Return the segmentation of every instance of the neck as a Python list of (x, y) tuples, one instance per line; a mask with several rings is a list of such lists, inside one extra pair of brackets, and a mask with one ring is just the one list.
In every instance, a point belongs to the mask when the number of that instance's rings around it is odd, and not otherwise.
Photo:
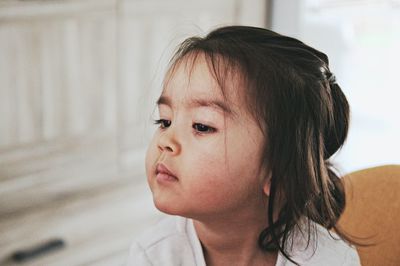
[[(263, 251), (259, 248), (257, 243), (260, 232), (268, 226), (266, 208), (252, 212), (248, 209), (244, 212), (238, 214), (232, 215), (227, 214), (209, 219), (194, 220), (194, 225), (198, 236), (202, 244), (205, 258), (207, 265), (275, 265), (277, 253), (268, 253)], [(266, 215), (259, 215), (264, 213)]]

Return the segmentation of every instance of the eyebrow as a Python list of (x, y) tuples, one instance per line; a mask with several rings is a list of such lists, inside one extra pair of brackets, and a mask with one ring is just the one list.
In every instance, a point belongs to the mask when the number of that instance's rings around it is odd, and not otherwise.
[[(229, 115), (233, 115), (233, 111), (222, 101), (213, 99), (209, 99), (193, 98), (195, 99), (190, 99), (187, 105), (190, 107), (194, 108), (199, 107), (209, 107), (223, 112)], [(157, 105), (166, 105), (170, 107), (172, 107), (172, 103), (171, 99), (167, 96), (163, 95), (161, 95), (157, 101)]]

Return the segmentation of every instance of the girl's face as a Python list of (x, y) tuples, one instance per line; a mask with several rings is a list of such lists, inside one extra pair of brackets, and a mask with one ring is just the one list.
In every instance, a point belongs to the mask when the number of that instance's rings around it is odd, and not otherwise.
[[(260, 163), (264, 140), (262, 132), (246, 110), (234, 85), (240, 83), (229, 77), (226, 89), (227, 100), (225, 100), (217, 83), (210, 72), (204, 57), (201, 53), (194, 64), (192, 71), (182, 63), (178, 65), (168, 81), (158, 102), (159, 116), (161, 123), (154, 136), (146, 154), (146, 171), (149, 185), (153, 194), (153, 199), (156, 207), (162, 212), (198, 219), (222, 215), (234, 214), (247, 208), (264, 208), (264, 195), (263, 191), (264, 181), (261, 173)], [(177, 179), (162, 179), (163, 175), (157, 175), (157, 168), (158, 164), (163, 164)]]

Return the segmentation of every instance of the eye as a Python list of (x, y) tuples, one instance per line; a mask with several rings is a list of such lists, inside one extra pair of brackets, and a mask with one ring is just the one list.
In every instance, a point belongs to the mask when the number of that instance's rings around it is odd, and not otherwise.
[(212, 133), (216, 131), (216, 129), (206, 125), (199, 123), (195, 123), (194, 125), (193, 123), (193, 128), (199, 133)]
[(159, 120), (155, 120), (154, 123), (154, 124), (158, 125), (157, 124), (161, 125), (159, 127), (163, 129), (163, 128), (167, 128), (171, 125), (171, 121), (170, 120), (162, 119), (157, 119)]

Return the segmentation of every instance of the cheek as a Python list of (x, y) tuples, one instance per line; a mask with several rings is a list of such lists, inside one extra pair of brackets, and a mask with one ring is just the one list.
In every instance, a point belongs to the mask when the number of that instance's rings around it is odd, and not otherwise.
[(214, 144), (210, 145), (197, 145), (183, 156), (184, 161), (183, 165), (187, 173), (191, 176), (192, 181), (199, 182), (210, 182), (217, 177), (224, 167), (225, 162), (223, 161), (224, 155), (220, 153), (218, 145)]
[(225, 156), (224, 149), (220, 151), (214, 147), (213, 152), (205, 152), (197, 154), (198, 155), (191, 158), (194, 160), (186, 165), (191, 165), (188, 177), (191, 179), (184, 183), (189, 187), (189, 189), (196, 197), (201, 204), (208, 205), (211, 203), (217, 204), (227, 199), (225, 198), (233, 193), (230, 192), (235, 191), (235, 183), (231, 180), (236, 178), (233, 173), (234, 169), (231, 165), (228, 164), (229, 160), (229, 156)]
[(198, 150), (200, 152), (189, 165), (193, 165), (192, 169), (193, 178), (196, 182), (195, 187), (192, 187), (206, 201), (223, 199), (238, 193), (235, 197), (254, 192), (259, 185), (258, 168), (258, 163), (260, 154), (258, 145), (253, 144), (248, 141), (243, 141), (244, 136), (238, 135), (226, 137), (226, 147), (224, 138), (212, 147), (204, 147)]
[[(191, 165), (190, 169), (193, 169), (196, 176), (202, 176), (210, 182), (220, 175), (226, 171), (226, 165), (227, 163), (225, 154), (224, 149), (220, 143), (211, 143), (211, 145), (206, 145), (198, 146), (193, 152), (192, 150), (190, 155), (192, 162), (188, 165)], [(207, 177), (213, 177), (211, 178), (206, 178)]]

